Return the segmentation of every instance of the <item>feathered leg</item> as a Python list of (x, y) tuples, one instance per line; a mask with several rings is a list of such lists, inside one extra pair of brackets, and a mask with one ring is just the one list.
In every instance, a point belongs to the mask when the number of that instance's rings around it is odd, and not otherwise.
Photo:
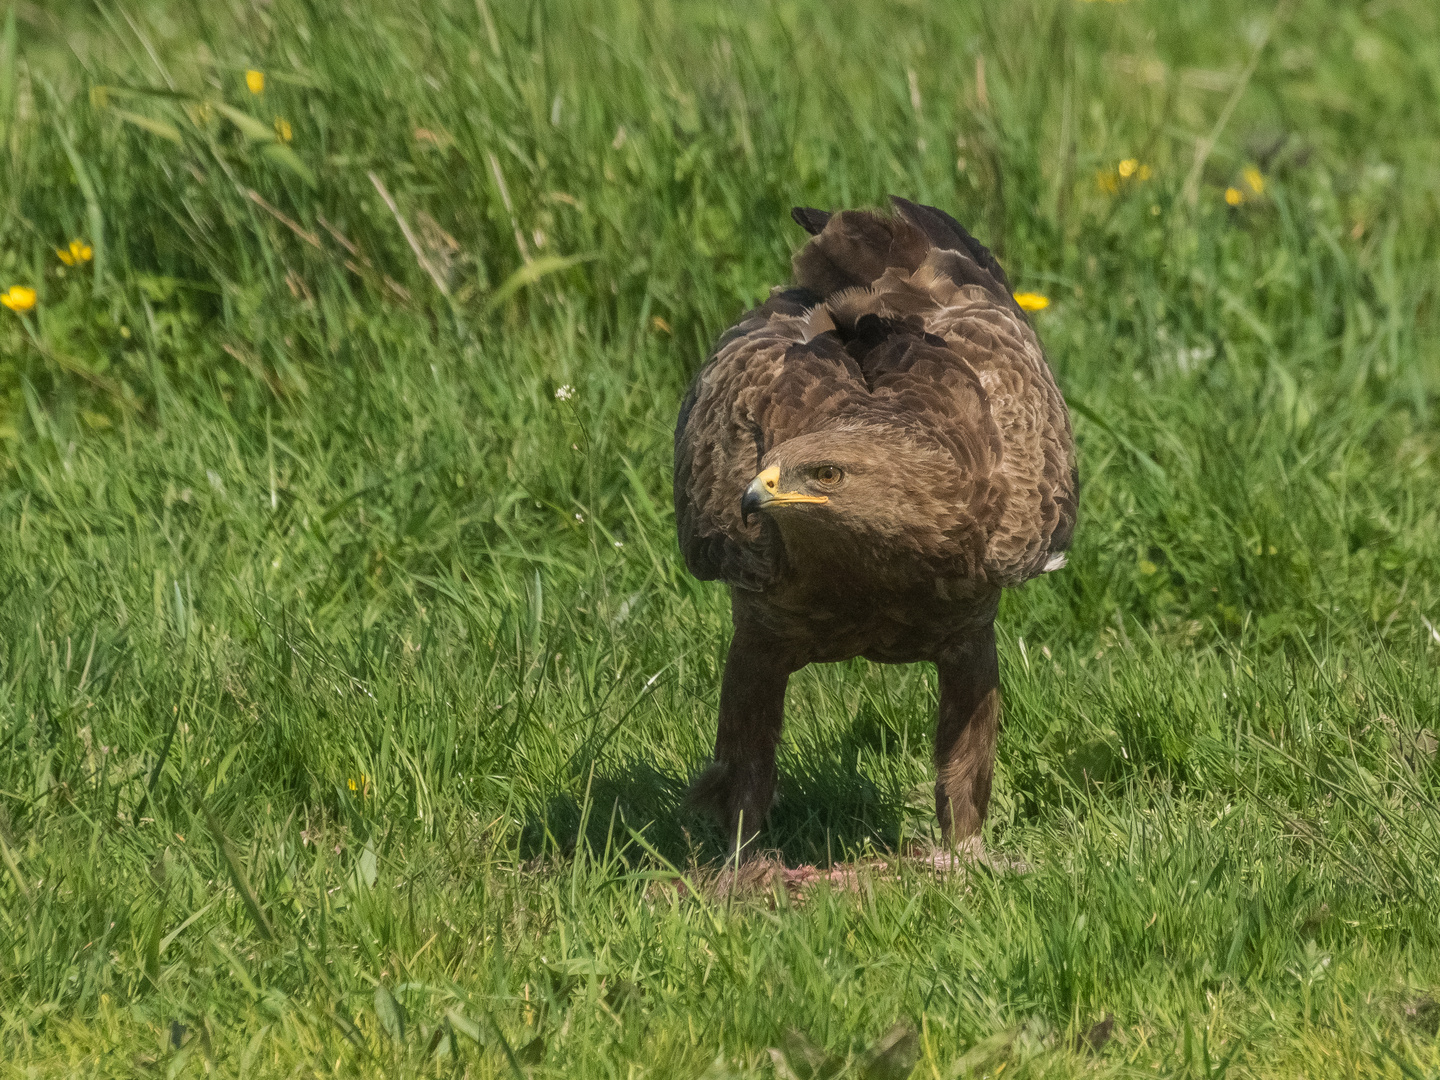
[(939, 679), (939, 705), (935, 753), (937, 769), (936, 808), (942, 835), (947, 845), (961, 845), (975, 837), (976, 842), (989, 805), (1000, 708), (999, 676), (993, 624), (937, 664)]
[(786, 661), (774, 644), (738, 627), (727, 657), (722, 684), (714, 762), (692, 786), (691, 802), (712, 808), (727, 831), (732, 850), (756, 836), (771, 806), (777, 781), (775, 758), (782, 728), (785, 688), (794, 666)]

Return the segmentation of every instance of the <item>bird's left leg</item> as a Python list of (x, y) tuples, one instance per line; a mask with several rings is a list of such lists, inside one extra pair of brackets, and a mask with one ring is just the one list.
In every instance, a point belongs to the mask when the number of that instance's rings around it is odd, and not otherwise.
[(987, 812), (991, 789), (1000, 710), (999, 670), (992, 623), (938, 661), (939, 703), (935, 755), (937, 769), (936, 808), (943, 839), (948, 846), (972, 846), (980, 853), (979, 834)]

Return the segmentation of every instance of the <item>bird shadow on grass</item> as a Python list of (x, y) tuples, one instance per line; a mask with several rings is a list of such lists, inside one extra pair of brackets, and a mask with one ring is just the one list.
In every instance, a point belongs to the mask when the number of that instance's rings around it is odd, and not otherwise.
[[(692, 776), (666, 771), (647, 761), (633, 759), (605, 769), (598, 768), (579, 792), (553, 795), (527, 818), (520, 835), (520, 858), (572, 857), (583, 829), (587, 847), (597, 855), (609, 850), (628, 862), (639, 863), (647, 854), (631, 833), (638, 833), (652, 850), (677, 868), (718, 863), (726, 857), (727, 840), (718, 821), (686, 802)], [(779, 797), (756, 844), (759, 848), (777, 853), (787, 865), (816, 864), (826, 866), (861, 856), (894, 851), (908, 841), (929, 836), (934, 812), (907, 800), (910, 792), (881, 784), (855, 771), (854, 756), (838, 746), (836, 752), (782, 765)]]

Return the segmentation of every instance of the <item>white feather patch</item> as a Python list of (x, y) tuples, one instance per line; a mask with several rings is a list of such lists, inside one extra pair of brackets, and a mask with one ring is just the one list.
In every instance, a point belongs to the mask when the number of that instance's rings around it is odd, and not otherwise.
[(1046, 573), (1061, 569), (1067, 565), (1067, 554), (1063, 552), (1052, 555), (1043, 566), (1042, 573)]

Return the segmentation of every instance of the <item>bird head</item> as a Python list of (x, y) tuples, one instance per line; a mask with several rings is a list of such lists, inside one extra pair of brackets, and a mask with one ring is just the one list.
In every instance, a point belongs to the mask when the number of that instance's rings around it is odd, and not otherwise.
[[(772, 465), (762, 470), (748, 486), (741, 502), (742, 520), (748, 525), (753, 514), (763, 511), (773, 511), (781, 507), (804, 505), (824, 505), (829, 503), (829, 491), (837, 488), (844, 478), (843, 469), (832, 463), (822, 463), (805, 470), (798, 476), (784, 476), (779, 465)], [(787, 481), (786, 487), (800, 485), (796, 490), (784, 490), (782, 480)]]
[(742, 518), (747, 525), (756, 513), (772, 518), (786, 537), (806, 540), (806, 546), (832, 547), (844, 537), (881, 543), (888, 537), (916, 540), (948, 519), (944, 480), (953, 473), (953, 462), (940, 448), (918, 440), (912, 433), (891, 428), (866, 426), (810, 432), (773, 447), (761, 462), (762, 468), (746, 488), (741, 501)]

